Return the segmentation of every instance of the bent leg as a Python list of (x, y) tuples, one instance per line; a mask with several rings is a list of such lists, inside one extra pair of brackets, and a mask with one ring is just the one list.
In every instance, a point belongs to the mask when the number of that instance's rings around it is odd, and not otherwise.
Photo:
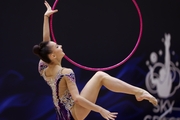
[[(153, 103), (154, 105), (157, 104), (157, 100), (151, 95), (146, 91), (142, 89), (131, 85), (118, 79), (107, 74), (103, 72), (99, 71), (89, 80), (81, 92), (80, 95), (90, 101), (94, 103), (96, 102), (99, 91), (102, 85), (103, 85), (108, 89), (114, 92), (124, 93), (128, 94), (135, 95), (136, 99), (139, 101), (145, 99), (146, 99)], [(78, 105), (75, 105), (75, 110), (76, 116), (80, 117), (80, 119), (83, 119), (89, 114), (90, 110), (84, 108)]]
[[(100, 72), (96, 72), (96, 73), (86, 84), (82, 90), (80, 94), (81, 96), (94, 103), (96, 102), (100, 89), (102, 85), (102, 74)], [(82, 120), (85, 119), (85, 118), (89, 113), (91, 111), (79, 105), (75, 104), (74, 109), (76, 116), (78, 120)]]

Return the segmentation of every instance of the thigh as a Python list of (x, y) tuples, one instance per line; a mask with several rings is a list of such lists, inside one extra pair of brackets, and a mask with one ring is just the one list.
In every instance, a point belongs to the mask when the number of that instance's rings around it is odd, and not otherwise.
[(99, 93), (101, 86), (102, 86), (101, 81), (102, 72), (96, 72), (96, 73), (86, 84), (80, 93), (80, 95), (92, 102), (95, 103), (97, 99), (97, 97)]
[[(98, 72), (90, 79), (82, 90), (80, 94), (81, 96), (94, 103), (96, 102), (99, 92), (100, 89), (102, 85), (101, 82), (101, 75), (102, 73), (100, 72)], [(76, 104), (74, 107), (75, 113), (78, 119), (79, 117), (79, 116), (84, 119), (89, 113), (91, 111), (83, 107)]]

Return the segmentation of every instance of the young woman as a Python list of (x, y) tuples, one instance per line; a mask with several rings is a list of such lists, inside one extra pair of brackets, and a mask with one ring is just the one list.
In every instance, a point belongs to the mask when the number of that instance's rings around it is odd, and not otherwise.
[(78, 89), (76, 85), (75, 75), (72, 69), (62, 67), (61, 62), (62, 59), (65, 54), (64, 53), (61, 46), (50, 40), (49, 21), (49, 16), (58, 11), (56, 10), (52, 10), (50, 5), (45, 1), (45, 6), (48, 8), (44, 15), (43, 36), (43, 40), (40, 44), (33, 47), (33, 52), (41, 59), (39, 63), (39, 71), (41, 75), (47, 83), (52, 89), (53, 100), (57, 114), (57, 120), (73, 120), (71, 119), (79, 120), (84, 120), (91, 110), (99, 113), (107, 120), (114, 120), (118, 114), (115, 112), (111, 112), (95, 104), (99, 91), (103, 85), (108, 89), (112, 91), (135, 95), (136, 99), (139, 101), (145, 99), (152, 103), (153, 105), (157, 105), (157, 100), (151, 95), (146, 91), (140, 88), (128, 84), (101, 71), (96, 72), (94, 76), (90, 79), (80, 93), (79, 93)]

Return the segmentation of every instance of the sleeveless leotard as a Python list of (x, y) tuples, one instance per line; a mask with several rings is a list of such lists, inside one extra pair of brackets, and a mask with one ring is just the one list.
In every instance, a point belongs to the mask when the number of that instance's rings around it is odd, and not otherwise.
[(55, 106), (55, 108), (57, 115), (57, 120), (74, 120), (70, 112), (70, 110), (74, 104), (74, 100), (73, 100), (71, 95), (68, 89), (67, 88), (64, 93), (60, 98), (59, 94), (60, 90), (59, 92), (59, 83), (63, 77), (63, 76), (67, 76), (68, 77), (70, 81), (75, 82), (75, 77), (74, 73), (66, 74), (61, 74), (61, 69), (56, 76), (56, 78), (54, 79), (47, 80), (47, 79), (44, 73), (44, 70), (47, 66), (47, 64), (41, 61), (40, 63), (39, 61), (39, 65), (38, 69), (41, 74), (41, 75), (47, 83), (51, 88), (52, 90), (53, 102)]

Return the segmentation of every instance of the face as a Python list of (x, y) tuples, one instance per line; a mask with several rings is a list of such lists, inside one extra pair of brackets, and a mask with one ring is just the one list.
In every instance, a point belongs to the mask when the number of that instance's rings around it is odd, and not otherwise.
[(50, 59), (52, 60), (55, 59), (59, 61), (63, 58), (65, 54), (64, 53), (62, 49), (62, 45), (58, 45), (57, 43), (50, 41), (48, 44), (49, 47), (51, 48), (52, 52), (50, 55)]

